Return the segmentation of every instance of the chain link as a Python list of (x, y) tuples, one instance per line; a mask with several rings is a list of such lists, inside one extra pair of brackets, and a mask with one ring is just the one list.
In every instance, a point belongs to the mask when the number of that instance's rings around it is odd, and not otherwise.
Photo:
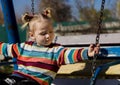
[(31, 11), (34, 16), (34, 0), (31, 0), (32, 4), (31, 2)]
[[(96, 38), (96, 43), (95, 41), (96, 46), (98, 43), (99, 45), (100, 33), (102, 27), (103, 15), (104, 10), (105, 0), (102, 0), (101, 8), (100, 13), (100, 15), (98, 23), (98, 28)], [(97, 55), (95, 53), (92, 63), (92, 78), (93, 76), (94, 78), (96, 67), (96, 63)], [(95, 83), (95, 80), (93, 77), (93, 82), (92, 85), (96, 84)]]

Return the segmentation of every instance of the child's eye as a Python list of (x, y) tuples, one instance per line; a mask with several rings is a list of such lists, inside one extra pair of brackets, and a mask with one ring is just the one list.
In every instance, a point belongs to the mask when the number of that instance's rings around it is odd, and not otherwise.
[(53, 31), (48, 32), (51, 33), (53, 33)]
[(42, 33), (39, 34), (41, 35), (46, 35), (47, 33), (46, 32), (42, 32)]

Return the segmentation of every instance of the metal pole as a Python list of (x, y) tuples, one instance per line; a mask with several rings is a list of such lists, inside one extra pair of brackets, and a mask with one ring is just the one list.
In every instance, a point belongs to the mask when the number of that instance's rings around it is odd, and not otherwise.
[[(8, 40), (10, 44), (13, 43), (19, 43), (20, 42), (17, 28), (17, 22), (16, 21), (14, 9), (12, 0), (1, 0), (2, 9), (4, 17), (4, 22), (6, 29), (8, 37)], [(15, 71), (17, 69), (17, 65), (15, 63), (14, 67)], [(17, 60), (14, 58), (13, 61), (14, 62)]]

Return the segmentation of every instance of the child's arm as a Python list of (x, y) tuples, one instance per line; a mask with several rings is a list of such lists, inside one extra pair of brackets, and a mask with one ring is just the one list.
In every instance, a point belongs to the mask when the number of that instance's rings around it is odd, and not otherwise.
[(16, 51), (14, 50), (15, 44), (12, 44), (0, 42), (0, 54), (4, 56), (5, 57), (15, 57), (13, 56), (17, 54), (13, 51)]
[(67, 64), (71, 64), (82, 61), (83, 60), (85, 60), (89, 58), (89, 57), (93, 57), (96, 52), (96, 55), (99, 51), (99, 45), (95, 46), (91, 44), (89, 47), (89, 49), (85, 49), (83, 48), (79, 49), (71, 48), (63, 48), (60, 52), (59, 56), (58, 57), (58, 61), (59, 65)]

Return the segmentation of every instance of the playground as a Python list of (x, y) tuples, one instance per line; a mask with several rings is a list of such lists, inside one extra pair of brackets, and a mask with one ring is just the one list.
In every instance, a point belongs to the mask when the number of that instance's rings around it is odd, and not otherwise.
[[(57, 23), (55, 25), (55, 30), (56, 34), (55, 38), (53, 42), (61, 44), (65, 47), (70, 48), (78, 48), (80, 47), (85, 48), (87, 49), (91, 43), (94, 43), (95, 45), (100, 44), (100, 50), (99, 54), (95, 54), (94, 57), (84, 61), (74, 64), (62, 65), (58, 71), (54, 81), (53, 81), (51, 85), (120, 85), (120, 59), (120, 42), (119, 35), (120, 37), (119, 28), (119, 24), (117, 20), (107, 23), (109, 22), (104, 22), (105, 24), (104, 26), (110, 28), (112, 28), (107, 31), (110, 33), (103, 33), (107, 30), (104, 29), (102, 35), (101, 33), (102, 27), (103, 29), (103, 20), (104, 14), (105, 0), (102, 0), (101, 5), (100, 14), (98, 22), (98, 27), (96, 33), (92, 34), (83, 34), (85, 33), (81, 34), (78, 32), (82, 32), (83, 28), (87, 28), (83, 30), (89, 32), (88, 28), (91, 27), (85, 22), (77, 22), (77, 26), (76, 23)], [(22, 26), (17, 24), (15, 15), (14, 8), (12, 0), (1, 0), (2, 10), (4, 17), (4, 26), (1, 25), (0, 28), (0, 34), (5, 37), (4, 38), (0, 38), (0, 41), (2, 41), (10, 43), (10, 44), (24, 42), (27, 38), (26, 34), (26, 30), (22, 31), (17, 29), (21, 27)], [(17, 60), (18, 59), (14, 58), (13, 59), (5, 57), (5, 60), (4, 60), (0, 62), (0, 66), (4, 66), (9, 65), (13, 67), (12, 71), (13, 70), (18, 70), (18, 67), (16, 62)], [(30, 0), (32, 1), (32, 13), (34, 16), (34, 0)], [(114, 26), (116, 26), (116, 28), (114, 31), (117, 33), (113, 33)], [(81, 35), (74, 35), (74, 32), (76, 32), (76, 34), (80, 34)], [(45, 85), (49, 85), (47, 84), (42, 84)], [(4, 33), (7, 32), (7, 34)]]

